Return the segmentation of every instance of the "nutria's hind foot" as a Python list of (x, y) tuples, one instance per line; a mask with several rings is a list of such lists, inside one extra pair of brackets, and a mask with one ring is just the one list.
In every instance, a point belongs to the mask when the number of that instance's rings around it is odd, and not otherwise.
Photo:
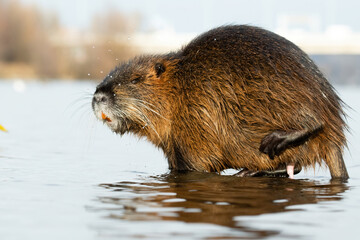
[(262, 171), (258, 171), (250, 170), (246, 168), (243, 169), (234, 175), (234, 176), (241, 177), (259, 177), (264, 176)]
[(317, 133), (322, 127), (321, 126), (311, 130), (306, 129), (302, 130), (286, 131), (278, 130), (273, 132), (264, 137), (261, 142), (259, 150), (264, 153), (268, 155), (270, 159), (274, 159), (274, 157), (281, 154), (285, 150), (290, 147), (298, 146), (305, 142), (308, 138)]
[[(233, 176), (242, 177), (290, 177), (287, 170), (288, 170), (288, 165), (283, 164), (278, 166), (278, 168), (274, 170), (266, 170), (262, 171), (250, 170), (246, 168), (243, 169)], [(302, 168), (299, 164), (295, 164), (293, 174), (295, 175), (301, 172)]]

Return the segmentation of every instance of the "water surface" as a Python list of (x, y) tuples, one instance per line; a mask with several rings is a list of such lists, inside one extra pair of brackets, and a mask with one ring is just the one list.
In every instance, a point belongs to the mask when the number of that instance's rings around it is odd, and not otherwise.
[(344, 154), (350, 177), (348, 182), (331, 181), (328, 171), (320, 168), (300, 173), (294, 180), (281, 178), (237, 178), (230, 175), (235, 171), (225, 171), (223, 175), (199, 173), (181, 174), (170, 174), (167, 169), (167, 163), (162, 153), (144, 140), (129, 136), (120, 137), (112, 133), (92, 116), (90, 101), (95, 84), (71, 82), (28, 83), (0, 81), (0, 123), (8, 129), (8, 133), (0, 133), (0, 239), (341, 239), (353, 239), (359, 235), (360, 193), (359, 132), (360, 88), (350, 87), (338, 88), (339, 93), (352, 110), (348, 110), (350, 118), (349, 150)]

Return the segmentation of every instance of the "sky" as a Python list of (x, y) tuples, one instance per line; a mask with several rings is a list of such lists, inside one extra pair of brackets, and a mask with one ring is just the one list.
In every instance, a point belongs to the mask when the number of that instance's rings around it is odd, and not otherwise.
[(303, 0), (299, 1), (287, 0), (196, 0), (83, 0), (57, 0), (53, 1), (45, 0), (19, 0), (30, 5), (36, 4), (44, 10), (55, 12), (59, 15), (61, 23), (70, 28), (85, 29), (89, 26), (93, 15), (98, 14), (107, 9), (115, 8), (125, 13), (136, 13), (141, 15), (143, 19), (141, 29), (147, 31), (155, 29), (160, 30), (170, 30), (178, 32), (202, 32), (214, 27), (226, 24), (249, 24), (259, 26), (270, 30), (275, 31), (286, 23), (290, 23), (291, 28), (299, 27), (309, 31), (325, 31), (328, 26), (335, 25), (344, 25), (356, 32), (360, 32), (360, 16), (359, 18), (360, 1), (356, 0)]

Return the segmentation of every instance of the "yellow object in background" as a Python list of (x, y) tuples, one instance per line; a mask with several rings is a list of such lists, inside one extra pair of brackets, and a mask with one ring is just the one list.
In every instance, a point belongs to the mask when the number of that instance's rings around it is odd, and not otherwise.
[(7, 131), (1, 124), (0, 126), (0, 130), (7, 132), (5, 131)]

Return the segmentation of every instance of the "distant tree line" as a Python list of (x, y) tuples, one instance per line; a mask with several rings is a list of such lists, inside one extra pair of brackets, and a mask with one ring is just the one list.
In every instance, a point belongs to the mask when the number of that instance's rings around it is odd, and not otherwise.
[(140, 17), (135, 15), (125, 15), (118, 11), (113, 9), (107, 11), (94, 17), (90, 28), (83, 34), (87, 36), (92, 36), (92, 41), (82, 38), (80, 42), (70, 44), (57, 42), (55, 38), (57, 36), (61, 37), (61, 33), (68, 34), (59, 22), (57, 15), (53, 13), (45, 13), (35, 6), (24, 5), (16, 0), (0, 0), (0, 78), (19, 77), (17, 78), (27, 77), (47, 79), (52, 78), (95, 79), (103, 78), (106, 73), (118, 63), (136, 54), (129, 46), (131, 41), (119, 41), (116, 37), (128, 35), (137, 30), (140, 21)]
[[(68, 32), (60, 23), (57, 14), (42, 11), (35, 6), (24, 5), (17, 0), (0, 0), (0, 78), (34, 78), (47, 79), (51, 78), (64, 79), (102, 79), (114, 66), (138, 53), (132, 48), (129, 36), (138, 30), (142, 18), (136, 14), (126, 15), (113, 8), (109, 8), (107, 12), (102, 12), (93, 17), (91, 26), (81, 34), (83, 37), (74, 42), (65, 42), (71, 38)], [(313, 59), (331, 82), (337, 84), (360, 84), (360, 55), (311, 55)]]

